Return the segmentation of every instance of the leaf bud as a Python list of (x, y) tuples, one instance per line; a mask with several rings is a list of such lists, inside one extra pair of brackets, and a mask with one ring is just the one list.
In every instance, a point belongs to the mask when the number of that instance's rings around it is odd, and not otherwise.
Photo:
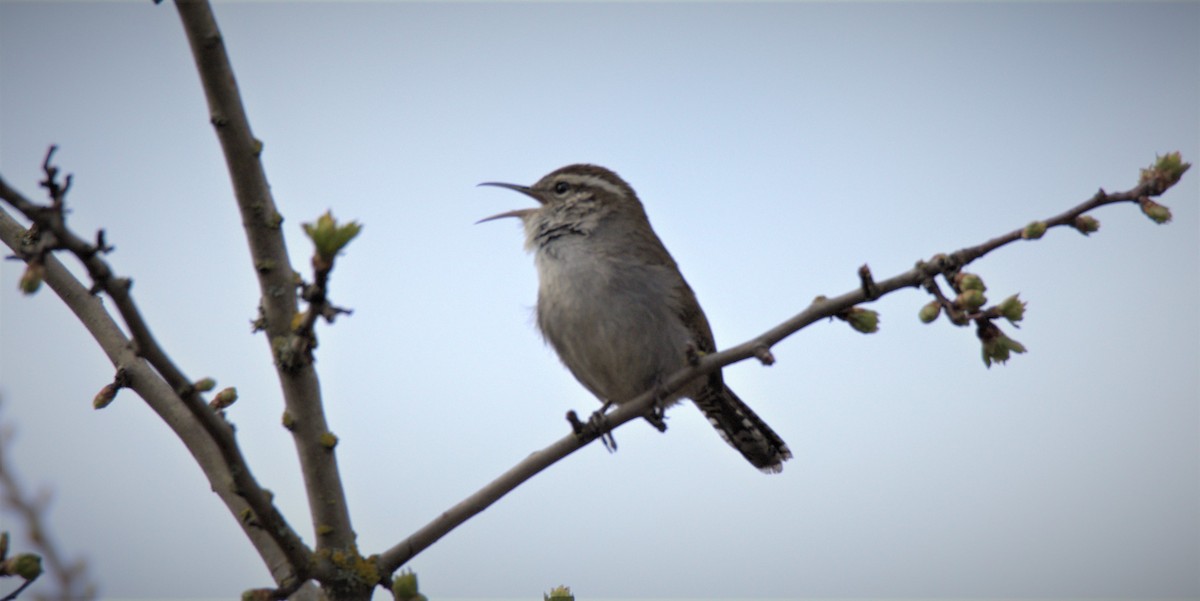
[(1098, 231), (1100, 223), (1097, 219), (1088, 215), (1081, 215), (1075, 219), (1073, 225), (1081, 234), (1086, 235)]
[(928, 303), (921, 308), (919, 312), (919, 318), (922, 322), (927, 324), (932, 322), (937, 319), (941, 312), (941, 303), (935, 300)]
[(1027, 303), (1019, 300), (1019, 295), (1015, 294), (1007, 298), (998, 305), (997, 309), (1000, 314), (1011, 323), (1015, 323), (1022, 320)]
[(981, 290), (973, 289), (968, 289), (959, 294), (955, 301), (957, 306), (969, 312), (976, 311), (986, 303), (986, 298)]
[(209, 404), (210, 408), (216, 411), (225, 409), (232, 405), (239, 398), (235, 387), (227, 387), (216, 394)]
[(1172, 218), (1169, 208), (1156, 202), (1148, 197), (1143, 197), (1138, 200), (1143, 213), (1157, 224), (1164, 224), (1170, 222)]
[(95, 396), (93, 400), (93, 408), (97, 410), (105, 408), (115, 400), (119, 388), (115, 383), (111, 383), (104, 386)]
[(553, 588), (548, 594), (544, 594), (544, 601), (574, 601), (575, 597), (571, 592), (569, 587), (560, 585), (560, 586)]
[(844, 318), (856, 331), (867, 334), (876, 332), (878, 330), (879, 314), (875, 311), (858, 307), (853, 307), (844, 313)]
[(35, 261), (30, 261), (27, 265), (19, 281), (19, 290), (26, 295), (31, 295), (37, 292), (43, 282), (45, 274), (45, 267), (41, 262)]
[(955, 275), (954, 282), (958, 291), (977, 290), (981, 292), (986, 291), (986, 287), (979, 276), (977, 274), (962, 272)]

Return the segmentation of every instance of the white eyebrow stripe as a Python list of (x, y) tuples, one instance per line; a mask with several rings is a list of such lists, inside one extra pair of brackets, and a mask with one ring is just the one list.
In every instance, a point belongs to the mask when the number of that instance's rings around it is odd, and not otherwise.
[(576, 184), (586, 185), (601, 188), (615, 195), (622, 196), (627, 194), (622, 188), (605, 178), (592, 175), (579, 175), (572, 174), (563, 176), (563, 180)]

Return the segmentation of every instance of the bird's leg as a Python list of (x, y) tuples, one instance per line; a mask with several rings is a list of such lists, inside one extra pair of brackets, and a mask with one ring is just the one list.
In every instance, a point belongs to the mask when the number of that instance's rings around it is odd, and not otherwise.
[(575, 434), (579, 437), (587, 439), (600, 438), (604, 448), (611, 453), (617, 451), (617, 444), (609, 426), (607, 422), (606, 412), (613, 405), (613, 401), (604, 401), (601, 408), (591, 415), (586, 422), (581, 421), (574, 411), (569, 411), (567, 417)]
[(660, 432), (664, 432), (668, 429), (665, 420), (666, 396), (662, 385), (661, 378), (656, 378), (654, 386), (654, 401), (649, 412), (643, 417)]

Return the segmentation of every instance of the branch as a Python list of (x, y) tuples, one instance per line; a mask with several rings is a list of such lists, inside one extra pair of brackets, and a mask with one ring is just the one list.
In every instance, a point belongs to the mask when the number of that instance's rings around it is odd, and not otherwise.
[[(1030, 225), (994, 238), (983, 243), (947, 254), (939, 254), (927, 261), (918, 261), (914, 268), (881, 281), (875, 281), (865, 264), (858, 272), (860, 283), (858, 288), (832, 298), (818, 297), (804, 310), (760, 335), (738, 345), (688, 361), (690, 365), (667, 378), (660, 387), (643, 393), (605, 416), (606, 429), (585, 428), (578, 434), (570, 434), (534, 453), (379, 556), (380, 570), (390, 574), (459, 525), (485, 509), (537, 473), (623, 424), (646, 415), (658, 399), (683, 389), (688, 382), (732, 364), (755, 357), (768, 366), (775, 361), (769, 349), (780, 341), (819, 320), (847, 316), (856, 306), (902, 289), (923, 286), (937, 276), (957, 273), (963, 267), (997, 249), (1018, 240), (1036, 238), (1052, 227), (1071, 226), (1086, 234), (1096, 230), (1080, 223), (1085, 213), (1101, 206), (1123, 202), (1138, 202), (1149, 217), (1161, 223), (1152, 212), (1162, 207), (1149, 198), (1163, 193), (1177, 182), (1188, 164), (1179, 162), (1178, 152), (1159, 159), (1158, 164), (1143, 172), (1139, 186), (1125, 192), (1109, 193), (1100, 190), (1092, 198), (1069, 210), (1040, 222), (1041, 234), (1029, 236)], [(1169, 164), (1160, 172), (1154, 167), (1163, 167), (1164, 158)]]
[(346, 550), (353, 549), (355, 537), (333, 448), (321, 401), (319, 381), (310, 359), (287, 351), (294, 347), (293, 319), (297, 312), (294, 277), (281, 230), (282, 217), (277, 210), (259, 157), (263, 146), (252, 134), (225, 46), (208, 1), (177, 0), (176, 7), (188, 38), (206, 96), (212, 124), (222, 147), (261, 291), (261, 317), (259, 321), (272, 351), (285, 402), (287, 417), (299, 457), (317, 540), (317, 551), (328, 548)]
[[(274, 506), (269, 495), (255, 480), (235, 440), (232, 428), (206, 405), (190, 385), (191, 395), (181, 397), (177, 388), (170, 385), (150, 363), (136, 352), (137, 344), (125, 336), (99, 299), (79, 282), (52, 253), (45, 252), (40, 256), (42, 277), (86, 328), (117, 369), (119, 386), (132, 388), (167, 424), (186, 446), (208, 478), (214, 490), (238, 520), (278, 582), (305, 576), (312, 562), (312, 554)], [(4, 211), (0, 209), (0, 239), (22, 258), (28, 258), (33, 251), (28, 247), (41, 245), (43, 238), (31, 243), (34, 232), (23, 227)], [(15, 207), (40, 209), (0, 179), (0, 198)], [(74, 238), (60, 221), (50, 235), (61, 240)], [(104, 261), (93, 255), (87, 262), (97, 262), (102, 271), (111, 275), (111, 270)], [(115, 395), (116, 388), (105, 387), (104, 395)], [(25, 211), (26, 217), (38, 214), (38, 210)], [(103, 281), (113, 282), (121, 279), (110, 277)]]
[[(26, 530), (29, 541), (46, 565), (46, 572), (57, 581), (59, 590), (58, 597), (75, 601), (89, 601), (96, 597), (96, 586), (88, 581), (85, 563), (81, 561), (68, 563), (50, 535), (46, 523), (45, 514), (48, 503), (46, 499), (26, 496), (7, 461), (7, 451), (12, 438), (12, 428), (0, 427), (0, 487), (3, 491), (3, 505), (18, 515)], [(0, 551), (0, 561), (4, 560), (4, 553)]]

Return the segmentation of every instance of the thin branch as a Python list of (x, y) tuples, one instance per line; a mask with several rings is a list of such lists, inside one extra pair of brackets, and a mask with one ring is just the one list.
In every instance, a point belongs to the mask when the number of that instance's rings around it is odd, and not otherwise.
[(331, 436), (322, 407), (319, 382), (311, 361), (298, 361), (282, 356), (279, 351), (292, 347), (292, 323), (298, 304), (294, 289), (294, 273), (286, 249), (281, 228), (282, 218), (273, 200), (259, 156), (264, 146), (252, 134), (222, 37), (208, 1), (177, 0), (176, 7), (188, 39), (207, 100), (211, 121), (223, 150), (260, 287), (262, 314), (260, 323), (276, 359), (275, 363), (300, 461), (319, 551), (325, 548), (353, 549), (355, 538), (334, 451), (331, 445), (321, 444)]
[(96, 597), (96, 586), (88, 581), (84, 561), (68, 562), (49, 533), (45, 516), (47, 503), (25, 493), (7, 460), (8, 447), (11, 442), (12, 432), (10, 428), (0, 426), (0, 488), (3, 492), (2, 505), (18, 515), (26, 530), (26, 535), (34, 549), (43, 560), (47, 575), (57, 581), (59, 591), (57, 595), (60, 599), (75, 601), (89, 601)]
[[(768, 365), (774, 361), (769, 349), (782, 340), (817, 321), (837, 316), (857, 305), (875, 300), (898, 290), (922, 286), (937, 276), (956, 272), (966, 265), (1003, 246), (1022, 239), (1023, 229), (1018, 229), (975, 246), (964, 248), (947, 255), (940, 254), (927, 261), (921, 261), (912, 269), (881, 281), (875, 281), (865, 264), (859, 271), (860, 286), (835, 298), (817, 298), (806, 309), (758, 336), (722, 351), (695, 358), (689, 366), (671, 375), (657, 389), (645, 392), (606, 415), (607, 431), (585, 430), (578, 434), (570, 434), (534, 453), (379, 556), (380, 572), (390, 574), (459, 525), (479, 513), (527, 480), (556, 462), (623, 424), (645, 416), (657, 399), (680, 390), (693, 379), (750, 358), (756, 358)], [(1102, 190), (1080, 205), (1043, 221), (1047, 227), (1075, 226), (1076, 218), (1098, 207), (1121, 202), (1141, 202), (1149, 196), (1160, 194), (1170, 187), (1151, 180), (1125, 192), (1107, 193)]]
[[(305, 579), (313, 562), (313, 555), (275, 507), (266, 491), (256, 482), (236, 442), (232, 428), (195, 395), (184, 398), (142, 357), (135, 352), (136, 344), (123, 333), (99, 299), (72, 275), (53, 254), (47, 253), (42, 260), (45, 281), (84, 325), (117, 369), (125, 374), (125, 385), (132, 389), (171, 427), (195, 458), (217, 493), (236, 517), (253, 516), (253, 520), (238, 520), (279, 583), (298, 578)], [(4, 211), (0, 209), (0, 240), (20, 255), (28, 255), (29, 232)], [(33, 204), (10, 187), (0, 177), (0, 198), (16, 207), (27, 207)], [(96, 257), (106, 272), (111, 273), (106, 263)], [(70, 238), (71, 233), (63, 231), (55, 235)]]

